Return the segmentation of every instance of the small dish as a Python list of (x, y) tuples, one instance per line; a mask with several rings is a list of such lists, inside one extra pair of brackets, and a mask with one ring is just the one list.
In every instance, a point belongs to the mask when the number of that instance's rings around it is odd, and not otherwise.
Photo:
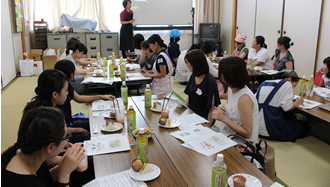
[[(140, 129), (135, 129), (132, 133), (135, 138), (137, 138), (136, 132), (140, 131), (138, 130)], [(147, 135), (147, 138), (151, 138), (152, 137), (152, 133), (151, 135)]]
[[(176, 120), (171, 119), (167, 119), (167, 120), (164, 126), (159, 124), (160, 127), (167, 128), (175, 128), (180, 126), (180, 122)], [(170, 124), (169, 122), (170, 120)]]
[(131, 168), (129, 172), (130, 177), (135, 180), (142, 181), (150, 181), (155, 179), (160, 175), (161, 171), (159, 167), (153, 164), (148, 163), (150, 164), (149, 165), (153, 167), (155, 170), (149, 173), (142, 175), (138, 172), (136, 172)]
[(104, 130), (106, 126), (107, 125), (102, 125), (101, 128), (102, 131), (107, 132), (114, 132), (122, 129), (123, 127), (124, 126), (120, 123), (114, 122), (114, 126), (115, 126), (119, 128), (112, 130)]
[(233, 182), (233, 177), (236, 175), (241, 175), (246, 178), (246, 180), (245, 187), (262, 187), (262, 184), (259, 179), (251, 175), (242, 173), (232, 174), (228, 179), (227, 182), (230, 187), (234, 187)]

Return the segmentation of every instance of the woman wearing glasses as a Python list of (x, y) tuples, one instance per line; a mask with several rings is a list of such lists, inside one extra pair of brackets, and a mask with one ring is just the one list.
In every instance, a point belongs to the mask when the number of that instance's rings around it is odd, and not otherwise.
[(19, 128), (17, 142), (1, 154), (1, 167), (2, 186), (70, 186), (69, 178), (72, 171), (76, 169), (79, 164), (84, 158), (84, 150), (79, 143), (67, 149), (60, 163), (56, 166), (49, 170), (46, 161), (55, 157), (61, 152), (62, 152), (66, 141), (69, 137), (67, 137), (67, 130), (64, 119), (64, 115), (60, 110), (52, 107), (41, 107), (29, 111), (23, 116)]
[(246, 41), (246, 35), (244, 34), (241, 35), (239, 34), (238, 33), (235, 39), (235, 46), (236, 46), (235, 50), (232, 54), (231, 56), (236, 56), (242, 58), (245, 62), (247, 59), (247, 55), (248, 57), (249, 50), (246, 46), (245, 43), (246, 43), (245, 39)]

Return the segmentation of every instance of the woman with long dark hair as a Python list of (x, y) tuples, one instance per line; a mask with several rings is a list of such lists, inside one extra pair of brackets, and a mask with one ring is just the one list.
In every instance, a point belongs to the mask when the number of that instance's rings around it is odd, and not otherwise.
[(65, 123), (63, 113), (58, 109), (51, 107), (41, 107), (29, 111), (23, 116), (19, 127), (18, 136), (16, 143), (1, 154), (1, 182), (2, 186), (69, 186), (70, 183), (69, 178), (72, 171), (76, 169), (79, 164), (84, 158), (84, 150), (81, 146), (81, 144), (76, 144), (67, 149), (60, 163), (56, 166), (49, 170), (47, 165), (46, 160), (56, 157), (61, 152), (62, 152), (66, 142), (70, 137), (70, 132), (68, 135)]
[(290, 46), (291, 46), (294, 44), (289, 37), (283, 36), (281, 37), (279, 37), (277, 41), (277, 47), (271, 68), (273, 70), (282, 71), (280, 70), (286, 69), (290, 70), (294, 70), (294, 60), (292, 55), (289, 50)]

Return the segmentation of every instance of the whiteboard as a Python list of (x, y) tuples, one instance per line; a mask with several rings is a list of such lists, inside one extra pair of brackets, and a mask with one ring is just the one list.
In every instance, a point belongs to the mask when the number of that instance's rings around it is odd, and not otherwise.
[(134, 25), (192, 25), (192, 16), (191, 12), (192, 6), (192, 0), (131, 0), (132, 4), (131, 10), (133, 10), (133, 17), (135, 20)]

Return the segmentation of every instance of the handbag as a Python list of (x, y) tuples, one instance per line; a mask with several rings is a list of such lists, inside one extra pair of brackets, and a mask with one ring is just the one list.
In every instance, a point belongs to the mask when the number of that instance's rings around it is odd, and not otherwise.
[(254, 143), (236, 134), (231, 134), (227, 137), (239, 144), (234, 147), (237, 151), (238, 151), (253, 164), (267, 176), (273, 181), (275, 182), (276, 173), (275, 168), (275, 152), (274, 148), (267, 144), (266, 140), (262, 139), (257, 143)]

